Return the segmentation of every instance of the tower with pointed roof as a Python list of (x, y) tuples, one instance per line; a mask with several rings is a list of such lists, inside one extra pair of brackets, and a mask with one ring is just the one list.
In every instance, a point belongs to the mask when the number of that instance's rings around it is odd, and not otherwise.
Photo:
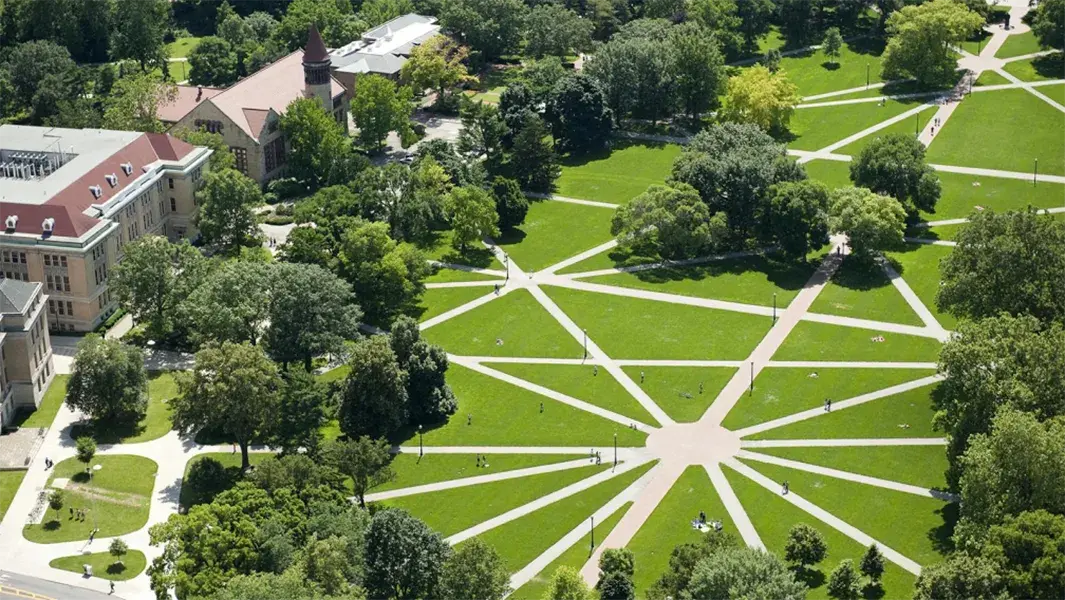
[(305, 96), (318, 98), (327, 112), (332, 112), (332, 98), (330, 69), (331, 65), (330, 56), (316, 26), (313, 22), (309, 27), (308, 41), (304, 51), (302, 62), (305, 80)]

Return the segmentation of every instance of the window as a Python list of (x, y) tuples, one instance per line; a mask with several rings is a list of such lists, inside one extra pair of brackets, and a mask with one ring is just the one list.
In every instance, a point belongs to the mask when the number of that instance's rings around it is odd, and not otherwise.
[(286, 163), (285, 148), (285, 142), (283, 138), (277, 138), (266, 145), (265, 152), (266, 172), (268, 173), (282, 166)]
[(223, 129), (223, 125), (221, 121), (198, 119), (194, 121), (194, 122), (197, 129), (203, 129), (211, 133), (221, 133)]
[(169, 189), (174, 189), (174, 180), (171, 176), (171, 178), (168, 178), (168, 185)]
[(54, 314), (56, 313), (55, 301), (51, 299), (48, 300), (48, 305), (49, 313)]
[(71, 291), (69, 277), (67, 276), (63, 276), (63, 291), (68, 293)]
[(68, 315), (73, 316), (72, 302), (70, 301), (66, 301), (66, 307)]
[(52, 266), (51, 257), (52, 256), (48, 254), (44, 254), (43, 256), (44, 260), (44, 264), (47, 268), (48, 267)]
[(177, 211), (177, 207), (176, 198), (172, 197), (170, 197), (170, 208), (171, 212), (175, 212)]
[(230, 148), (234, 155), (235, 159), (235, 166), (237, 170), (246, 175), (248, 174), (248, 165), (247, 152), (246, 148), (232, 147)]
[(60, 256), (59, 257), (60, 261), (60, 265), (63, 269), (67, 267), (67, 257), (62, 255)]

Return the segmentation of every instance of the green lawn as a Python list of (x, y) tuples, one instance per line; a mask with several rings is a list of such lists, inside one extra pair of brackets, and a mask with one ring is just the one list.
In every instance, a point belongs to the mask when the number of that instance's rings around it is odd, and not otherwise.
[(519, 289), (463, 314), (450, 319), (426, 330), (423, 335), (429, 342), (443, 346), (449, 352), (461, 355), (484, 356), (579, 358), (583, 356), (582, 347), (536, 300), (527, 290)]
[(1041, 86), (1035, 89), (1044, 95), (1054, 100), (1060, 104), (1065, 105), (1065, 84), (1055, 84), (1053, 85)]
[(673, 162), (681, 153), (681, 145), (631, 140), (616, 140), (611, 151), (577, 157), (563, 158), (561, 175), (556, 183), (556, 193), (561, 196), (619, 204), (624, 204), (645, 191), (651, 184), (662, 184), (671, 173)]
[(591, 278), (587, 280), (591, 283), (650, 290), (658, 292), (768, 306), (772, 306), (775, 294), (778, 308), (786, 307), (806, 282), (817, 267), (816, 263), (799, 263), (779, 261), (761, 255), (713, 262), (702, 265), (671, 267), (631, 273), (622, 273)]
[(172, 374), (168, 372), (154, 372), (149, 375), (148, 404), (145, 416), (135, 424), (116, 424), (98, 429), (92, 424), (72, 427), (70, 437), (75, 439), (82, 436), (90, 436), (96, 439), (98, 443), (105, 444), (125, 443), (129, 444), (145, 442), (157, 439), (169, 433), (172, 429), (170, 401), (178, 396), (177, 384)]
[(556, 287), (544, 287), (549, 296), (611, 357), (631, 359), (710, 359), (733, 360), (745, 358), (771, 327), (772, 318), (727, 311), (586, 292)]
[[(546, 592), (551, 575), (561, 566), (567, 566), (577, 570), (581, 569), (593, 552), (592, 543), (592, 533), (589, 532), (535, 576), (511, 594), (509, 598), (516, 600), (541, 600)], [(595, 540), (602, 542), (624, 515), (632, 503), (630, 502), (622, 506), (609, 517), (595, 526)]]
[(69, 375), (55, 375), (50, 385), (46, 391), (38, 408), (17, 426), (28, 428), (49, 428), (64, 401)]
[(572, 274), (592, 271), (660, 262), (662, 258), (658, 257), (639, 256), (627, 250), (616, 247), (597, 254), (557, 271), (558, 274)]
[(985, 70), (980, 75), (974, 84), (975, 87), (1008, 84), (1012, 82), (995, 71), (989, 70)]
[(957, 517), (957, 506), (941, 500), (862, 484), (764, 463), (744, 460), (749, 466), (776, 481), (788, 481), (790, 490), (819, 506), (923, 566), (942, 561), (945, 553), (954, 548), (950, 540)]
[(493, 288), (489, 286), (468, 287), (434, 288), (425, 290), (418, 304), (418, 321), (424, 321), (486, 295), (493, 293)]
[[(466, 265), (474, 267), (504, 270), (504, 265), (498, 261), (492, 252), (480, 244), (471, 245), (464, 251), (457, 250), (452, 244), (453, 230), (444, 230), (440, 231), (433, 231), (424, 238), (417, 241), (416, 245), (425, 255), (427, 259), (449, 263)], [(441, 279), (434, 279), (430, 278), (429, 281), (441, 281)], [(472, 280), (470, 278), (459, 280)]]
[(897, 262), (899, 271), (906, 282), (944, 328), (953, 329), (957, 323), (957, 319), (948, 313), (939, 311), (935, 301), (935, 297), (940, 285), (940, 272), (939, 267), (940, 261), (953, 251), (950, 247), (921, 244), (906, 244), (905, 251), (888, 253), (889, 258)]
[[(65, 505), (57, 517), (55, 510), (47, 509), (42, 524), (24, 527), (24, 536), (30, 541), (38, 543), (55, 543), (88, 539), (94, 525), (93, 510), (97, 510), (98, 536), (102, 538), (124, 535), (141, 529), (147, 522), (151, 495), (155, 482), (157, 464), (150, 459), (129, 455), (106, 455), (94, 457), (91, 465), (103, 465), (90, 482), (84, 464), (72, 457), (55, 464), (49, 484), (57, 477), (70, 479), (65, 491)], [(70, 508), (85, 509), (87, 516), (81, 521), (71, 519)]]
[(632, 418), (652, 426), (658, 426), (658, 421), (634, 398), (604, 369), (596, 370), (589, 365), (515, 364), (499, 363), (489, 365), (490, 367), (575, 398)]
[(1065, 78), (1065, 60), (1061, 52), (1029, 59), (1010, 62), (1005, 64), (1002, 69), (1023, 81), (1041, 81)]
[(493, 275), (469, 272), (455, 269), (445, 268), (437, 268), (434, 273), (425, 279), (425, 283), (441, 283), (467, 281), (494, 281), (502, 283), (504, 279)]
[(126, 581), (132, 579), (144, 571), (147, 563), (145, 555), (140, 550), (130, 550), (123, 558), (121, 564), (108, 552), (101, 552), (84, 555), (79, 555), (63, 557), (52, 560), (48, 565), (53, 568), (80, 574), (84, 573), (83, 565), (91, 565), (94, 577), (112, 581)]
[(928, 150), (927, 158), (930, 163), (988, 168), (1022, 172), (1032, 172), (1035, 158), (1039, 160), (1039, 172), (1060, 175), (1065, 174), (1065, 140), (1059, 133), (1065, 129), (1065, 115), (1023, 89), (1007, 89), (969, 95), (963, 100), (951, 118), (934, 139)]
[[(841, 533), (728, 467), (723, 467), (724, 473), (751, 519), (753, 525), (768, 550), (783, 557), (790, 529), (794, 524), (805, 523), (817, 529), (823, 535), (827, 548), (825, 560), (800, 576), (810, 588), (805, 597), (809, 600), (824, 600), (828, 598), (827, 591), (828, 576), (841, 560), (849, 558), (857, 565), (866, 549)], [(874, 593), (866, 597), (892, 599), (909, 598), (912, 594), (915, 577), (889, 561), (885, 561), (885, 571), (882, 581), (883, 595)], [(832, 506), (822, 507), (834, 513)]]
[(878, 138), (896, 134), (901, 134), (916, 138), (919, 133), (934, 116), (936, 112), (935, 107), (929, 106), (920, 112), (874, 133), (859, 139), (837, 150), (836, 153), (857, 156), (870, 143)]
[(939, 437), (943, 434), (932, 429), (933, 406), (932, 397), (936, 386), (932, 385), (868, 402), (854, 407), (837, 410), (809, 419), (753, 435), (749, 439), (886, 438)]
[(195, 37), (180, 38), (166, 45), (166, 48), (169, 58), (185, 58), (199, 45), (203, 38)]
[(372, 489), (371, 493), (418, 486), (438, 482), (485, 475), (558, 463), (587, 457), (587, 451), (580, 455), (538, 454), (496, 454), (490, 455), (489, 467), (477, 467), (477, 454), (438, 454), (430, 453), (420, 457), (415, 451), (395, 455), (391, 463), (391, 467), (396, 475), (395, 479)]
[(956, 241), (958, 236), (963, 228), (967, 227), (967, 223), (958, 224), (940, 225), (933, 227), (912, 227), (906, 230), (906, 236), (920, 239), (946, 241)]
[(930, 221), (968, 217), (976, 208), (993, 209), (999, 212), (1023, 209), (1030, 205), (1038, 208), (1065, 207), (1065, 185), (1043, 182), (1033, 185), (1031, 180), (1023, 180), (976, 176), (956, 173), (938, 172), (943, 193), (936, 205), (934, 213), (921, 212), (922, 218)]
[(721, 424), (732, 431), (821, 406), (827, 397), (837, 402), (934, 374), (934, 369), (858, 369), (830, 368), (818, 370), (809, 368), (768, 367), (756, 377), (753, 393), (743, 395)]
[(26, 470), (4, 470), (0, 472), (0, 521), (2, 521), (7, 510), (11, 504), (26, 473)]
[(903, 113), (920, 105), (921, 99), (910, 99), (906, 100), (887, 100), (884, 106), (876, 102), (869, 102), (846, 105), (796, 109), (790, 121), (789, 129), (791, 134), (788, 147), (803, 150), (818, 150), (840, 141), (858, 132)]
[(835, 189), (843, 187), (851, 187), (853, 184), (850, 178), (849, 163), (845, 162), (829, 160), (814, 160), (803, 164), (809, 178), (815, 180), (820, 181), (826, 185), (831, 189)]
[(879, 265), (863, 263), (853, 259), (846, 259), (817, 297), (810, 309), (811, 312), (843, 316), (919, 326), (924, 324), (895, 287)]
[[(521, 569), (576, 527), (586, 525), (591, 529), (590, 516), (653, 467), (655, 463), (649, 463), (600, 483), (588, 489), (539, 509), (525, 516), (483, 533), (479, 537), (498, 551), (511, 573)], [(605, 538), (606, 531), (596, 525), (596, 539), (598, 544)]]
[[(453, 363), (447, 373), (447, 380), (458, 400), (458, 410), (446, 424), (426, 431), (423, 442), (427, 445), (565, 446), (585, 447), (610, 445), (616, 432), (620, 446), (643, 446), (647, 435), (610, 421), (457, 365)], [(410, 430), (404, 437), (406, 445), (418, 444), (417, 434)], [(545, 407), (545, 413), (538, 412), (541, 401)], [(472, 417), (468, 426), (467, 415)]]
[(995, 58), (1007, 58), (1026, 55), (1039, 52), (1044, 49), (1040, 47), (1038, 40), (1033, 32), (1028, 31), (1023, 33), (1014, 35), (1009, 35), (1004, 43), (995, 54)]
[(963, 50), (975, 56), (979, 56), (983, 52), (983, 47), (987, 45), (987, 41), (991, 38), (991, 34), (984, 29), (980, 29), (973, 35), (969, 39), (962, 41), (960, 45)]
[(347, 376), (350, 371), (350, 367), (347, 365), (340, 365), (321, 374), (316, 377), (317, 380), (322, 383), (330, 383), (334, 381), (341, 381)]
[[(936, 362), (942, 344), (931, 338), (811, 322), (803, 321), (796, 326), (774, 356), (773, 360), (873, 361)], [(874, 341), (876, 336), (883, 336), (884, 342)]]
[[(653, 367), (627, 366), (622, 369), (673, 419), (679, 422), (694, 422), (701, 418), (720, 391), (728, 382), (735, 373), (735, 369), (723, 367)], [(640, 373), (644, 374), (642, 382)], [(700, 383), (703, 387), (700, 393)]]
[(541, 270), (612, 239), (610, 225), (613, 209), (555, 201), (531, 201), (528, 215), (522, 225), (503, 234), (496, 240), (498, 244), (520, 268), (527, 272)]
[(945, 472), (948, 466), (944, 446), (886, 446), (881, 447), (822, 447), (800, 448), (757, 448), (756, 452), (826, 467), (932, 489), (946, 489)]
[(383, 506), (403, 508), (446, 537), (453, 535), (485, 521), (603, 471), (612, 468), (609, 464), (596, 465), (590, 464), (584, 467), (508, 480), (481, 484), (385, 500), (376, 503)]
[(691, 521), (697, 518), (700, 511), (705, 512), (708, 521), (718, 520), (722, 522), (724, 531), (740, 540), (737, 530), (716, 491), (704, 467), (700, 465), (692, 465), (687, 467), (627, 546), (635, 554), (635, 568), (634, 581), (638, 594), (641, 598), (658, 578), (666, 572), (673, 549), (680, 544), (698, 542), (705, 534), (691, 527)]
[(881, 81), (881, 70), (883, 41), (870, 38), (861, 38), (844, 44), (838, 58), (830, 60), (820, 50), (782, 58), (781, 63), (781, 70), (786, 73), (789, 79), (798, 86), (800, 95), (809, 96), (863, 86), (867, 83), (877, 83)]

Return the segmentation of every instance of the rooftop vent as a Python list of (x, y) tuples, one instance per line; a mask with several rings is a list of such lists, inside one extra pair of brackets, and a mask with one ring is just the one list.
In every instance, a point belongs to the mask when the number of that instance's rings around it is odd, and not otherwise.
[(17, 227), (18, 217), (17, 215), (9, 215), (5, 220), (5, 226), (8, 231), (13, 230)]
[(42, 229), (44, 233), (52, 233), (54, 228), (54, 224), (55, 222), (54, 218), (50, 217), (43, 220), (42, 225)]
[(93, 197), (97, 199), (101, 197), (102, 193), (102, 188), (97, 185), (93, 185), (89, 187), (91, 194), (92, 192)]
[(133, 170), (133, 166), (131, 162), (121, 163), (121, 168), (125, 175), (131, 175)]
[(111, 187), (115, 187), (118, 183), (118, 179), (115, 173), (105, 175), (105, 178)]

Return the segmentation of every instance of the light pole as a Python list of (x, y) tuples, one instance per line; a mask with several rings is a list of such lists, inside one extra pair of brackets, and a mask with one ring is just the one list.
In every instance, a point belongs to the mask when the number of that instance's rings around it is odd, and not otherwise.
[(504, 261), (506, 269), (506, 273), (505, 284), (509, 282), (509, 257), (510, 256), (505, 253), (504, 254)]
[(777, 319), (776, 311), (777, 313), (777, 293), (773, 292), (773, 325), (774, 323), (774, 326)]
[(583, 331), (583, 348), (584, 356), (582, 360), (586, 360), (588, 356), (587, 343), (587, 332), (586, 328), (581, 331)]
[(1038, 159), (1037, 157), (1034, 161), (1033, 181), (1033, 185), (1037, 184), (1038, 166)]
[(617, 434), (615, 431), (614, 436), (614, 467), (616, 470), (617, 462)]
[(867, 61), (867, 80), (866, 87), (868, 88), (870, 84), (870, 65)]
[(750, 367), (750, 380), (749, 395), (753, 395), (754, 372), (754, 364), (751, 360)]
[(419, 440), (419, 458), (423, 457), (423, 441), (422, 437), (423, 433), (423, 425), (419, 424), (418, 428)]
[(594, 546), (595, 548), (594, 539), (594, 514), (591, 517), (591, 522), (590, 533), (591, 537), (590, 552), (594, 552)]
[(98, 521), (95, 498), (95, 479), (94, 477), (95, 473), (102, 469), (102, 464), (96, 464), (91, 468), (90, 473), (90, 479), (92, 483), (93, 499), (93, 509), (92, 507), (94, 522), (94, 532), (98, 530)]

